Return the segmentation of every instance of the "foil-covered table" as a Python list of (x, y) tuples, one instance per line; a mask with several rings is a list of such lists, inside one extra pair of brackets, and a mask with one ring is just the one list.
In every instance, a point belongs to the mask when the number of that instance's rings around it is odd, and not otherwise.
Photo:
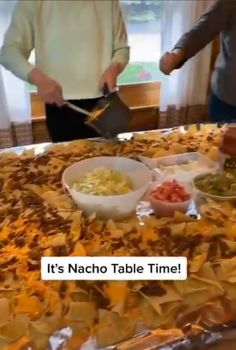
[[(186, 324), (186, 332), (184, 337), (173, 337), (176, 339), (169, 341), (161, 341), (159, 337), (155, 335), (155, 331), (143, 330), (131, 339), (122, 343), (108, 347), (102, 350), (196, 350), (200, 349), (211, 350), (236, 350), (236, 320), (224, 324), (220, 324), (204, 329), (193, 330), (189, 324), (189, 331)], [(19, 155), (25, 152), (32, 150), (36, 156), (44, 152), (50, 147), (51, 143), (44, 143), (39, 144), (15, 147), (8, 149), (0, 150), (0, 153), (11, 152), (15, 153)], [(64, 340), (70, 336), (70, 329), (66, 328), (57, 332), (50, 338), (51, 348), (50, 350), (64, 350), (63, 346)], [(137, 214), (142, 216), (152, 214), (152, 211), (145, 200), (140, 203), (137, 209)], [(95, 350), (95, 347), (93, 339), (89, 339), (81, 348), (83, 350)], [(166, 133), (170, 133), (176, 130), (184, 133), (188, 128), (186, 125), (178, 128), (166, 129), (161, 132)], [(127, 133), (118, 136), (119, 141), (124, 142), (132, 138), (134, 133)], [(190, 209), (189, 215), (198, 215), (197, 211), (194, 205)], [(197, 129), (201, 129), (201, 125), (197, 125)], [(98, 141), (103, 139), (95, 139)], [(31, 348), (26, 349), (31, 350)]]

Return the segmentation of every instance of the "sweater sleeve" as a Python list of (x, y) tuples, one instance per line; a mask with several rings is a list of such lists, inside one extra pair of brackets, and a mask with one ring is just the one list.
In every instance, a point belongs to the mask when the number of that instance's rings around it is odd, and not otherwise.
[(0, 63), (8, 70), (21, 79), (27, 81), (29, 72), (35, 67), (28, 62), (29, 57), (31, 52), (34, 47), (34, 34), (33, 30), (34, 12), (37, 1), (19, 0), (14, 9), (10, 25), (5, 35), (3, 45), (0, 52)]
[(184, 34), (177, 43), (173, 49), (184, 49), (186, 60), (192, 57), (202, 49), (209, 43), (222, 31), (226, 28), (229, 21), (232, 9), (232, 6), (234, 6), (234, 1), (220, 0), (216, 0), (212, 7), (205, 13), (201, 16), (197, 22), (190, 31)]
[(127, 37), (127, 33), (123, 17), (119, 3), (117, 0), (113, 1), (112, 0), (113, 22), (113, 56), (112, 58), (113, 62), (118, 62), (122, 64), (127, 64), (129, 61), (129, 49)]

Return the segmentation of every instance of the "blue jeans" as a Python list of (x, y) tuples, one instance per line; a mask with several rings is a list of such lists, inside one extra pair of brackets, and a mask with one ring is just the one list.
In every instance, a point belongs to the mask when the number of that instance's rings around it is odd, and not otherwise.
[(215, 123), (228, 123), (235, 122), (236, 120), (236, 106), (230, 105), (220, 100), (213, 92), (210, 97), (209, 106), (210, 120)]

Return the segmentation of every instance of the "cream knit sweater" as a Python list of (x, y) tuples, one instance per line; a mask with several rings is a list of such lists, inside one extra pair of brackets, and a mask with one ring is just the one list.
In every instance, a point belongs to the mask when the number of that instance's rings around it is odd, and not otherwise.
[(34, 68), (28, 61), (31, 51), (35, 49), (35, 66), (57, 81), (63, 87), (63, 95), (65, 99), (76, 99), (93, 98), (101, 96), (101, 91), (99, 87), (99, 81), (104, 70), (113, 62), (127, 63), (129, 59), (129, 52), (126, 31), (118, 0), (52, 0), (19, 0), (13, 14), (11, 23), (5, 36), (4, 43), (0, 52), (0, 62), (4, 67), (23, 80), (27, 80), (28, 73)]

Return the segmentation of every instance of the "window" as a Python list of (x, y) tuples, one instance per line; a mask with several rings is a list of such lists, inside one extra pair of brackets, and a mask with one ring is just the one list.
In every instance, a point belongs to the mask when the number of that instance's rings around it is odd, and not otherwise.
[(8, 26), (10, 22), (11, 16), (12, 11), (16, 3), (16, 1), (15, 0), (9, 1), (2, 1), (0, 0), (0, 47), (1, 47), (6, 29)]
[(125, 70), (119, 77), (119, 84), (130, 84), (148, 82), (155, 82), (161, 80), (161, 75), (158, 66), (158, 59), (160, 58), (161, 46), (161, 35), (160, 30), (161, 26), (162, 0), (120, 0), (120, 2), (127, 27), (129, 44), (131, 49), (130, 63)]

